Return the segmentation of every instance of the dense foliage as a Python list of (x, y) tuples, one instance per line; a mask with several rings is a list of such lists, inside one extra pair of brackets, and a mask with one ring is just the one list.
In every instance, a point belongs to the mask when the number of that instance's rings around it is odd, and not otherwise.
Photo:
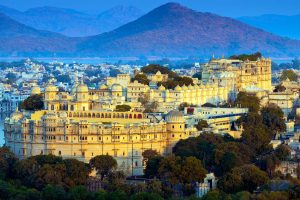
[(159, 71), (163, 74), (168, 74), (169, 78), (173, 78), (178, 76), (177, 74), (167, 67), (165, 67), (155, 64), (151, 64), (142, 68), (141, 69), (142, 72), (146, 74), (155, 74)]
[(294, 71), (294, 70), (289, 69), (287, 70), (283, 70), (281, 75), (280, 80), (283, 81), (287, 79), (287, 78), (291, 81), (297, 81), (298, 77), (298, 76)]
[(262, 57), (262, 54), (259, 52), (257, 52), (253, 54), (245, 54), (237, 55), (233, 55), (228, 58), (232, 59), (236, 59), (244, 61), (248, 60), (251, 61), (255, 61)]
[(35, 94), (30, 96), (22, 102), (21, 107), (22, 109), (30, 111), (40, 110), (43, 109), (44, 105), (43, 100), (43, 95), (41, 94)]

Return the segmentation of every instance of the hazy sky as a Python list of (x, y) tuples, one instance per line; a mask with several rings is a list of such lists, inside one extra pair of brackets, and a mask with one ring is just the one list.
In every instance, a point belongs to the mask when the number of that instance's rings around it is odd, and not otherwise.
[[(178, 2), (189, 7), (194, 9), (194, 10), (211, 12), (222, 15), (231, 17), (267, 14), (282, 14), (289, 15), (300, 14), (300, 0), (176, 0), (172, 2)], [(43, 6), (52, 6), (59, 7), (70, 8), (93, 14), (99, 13), (104, 10), (117, 5), (131, 5), (137, 7), (146, 12), (158, 6), (171, 1), (165, 0), (0, 0), (0, 4), (21, 10), (25, 10), (29, 8)]]

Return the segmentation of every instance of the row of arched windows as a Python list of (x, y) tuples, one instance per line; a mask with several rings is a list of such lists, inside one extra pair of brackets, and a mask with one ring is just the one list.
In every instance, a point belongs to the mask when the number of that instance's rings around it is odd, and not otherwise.
[(118, 113), (85, 113), (87, 112), (83, 113), (73, 112), (75, 113), (70, 112), (69, 115), (69, 117), (73, 117), (88, 118), (115, 118), (132, 119), (141, 119), (143, 118), (142, 114), (136, 114)]

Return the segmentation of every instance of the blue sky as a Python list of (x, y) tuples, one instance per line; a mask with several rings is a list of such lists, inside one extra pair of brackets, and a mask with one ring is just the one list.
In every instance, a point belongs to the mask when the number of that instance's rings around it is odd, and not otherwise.
[[(212, 12), (220, 15), (233, 17), (244, 16), (253, 16), (265, 14), (280, 14), (289, 15), (300, 14), (300, 0), (177, 0), (173, 0), (173, 2), (178, 2), (189, 7), (195, 9), (193, 10)], [(131, 5), (139, 8), (146, 12), (156, 7), (170, 1), (166, 0), (1, 0), (0, 4), (21, 10), (25, 10), (29, 8), (43, 6), (52, 6), (59, 7), (70, 8), (93, 14), (99, 13), (104, 10), (117, 5)]]

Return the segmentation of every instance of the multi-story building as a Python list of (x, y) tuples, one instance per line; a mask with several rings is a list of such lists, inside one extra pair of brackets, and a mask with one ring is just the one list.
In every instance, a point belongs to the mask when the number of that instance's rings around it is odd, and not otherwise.
[(254, 86), (263, 90), (268, 91), (272, 90), (271, 79), (271, 59), (267, 59), (263, 58), (256, 60), (258, 61), (253, 61), (245, 60), (247, 61), (224, 59), (218, 59), (212, 58), (209, 62), (202, 66), (202, 80), (204, 83), (211, 82), (217, 82), (223, 85), (227, 85), (231, 87), (233, 92), (237, 91), (244, 91), (250, 86)]
[[(97, 100), (95, 92), (90, 96), (88, 87), (81, 83), (76, 86), (73, 93), (59, 92), (56, 86), (49, 83), (45, 89), (44, 98), (44, 110), (37, 111), (30, 113), (16, 111), (11, 116), (5, 120), (5, 144), (20, 158), (43, 154), (51, 154), (68, 158), (75, 158), (87, 162), (93, 157), (97, 155), (111, 155), (117, 160), (119, 168), (125, 171), (127, 174), (138, 175), (143, 173), (142, 152), (147, 149), (152, 149), (162, 154), (169, 154), (177, 141), (190, 137), (197, 136), (198, 133), (195, 128), (186, 128), (183, 113), (178, 111), (171, 111), (160, 120), (155, 121), (145, 117), (143, 113), (130, 111), (124, 112), (105, 111), (98, 106), (102, 102)], [(34, 92), (39, 92), (36, 87)]]

